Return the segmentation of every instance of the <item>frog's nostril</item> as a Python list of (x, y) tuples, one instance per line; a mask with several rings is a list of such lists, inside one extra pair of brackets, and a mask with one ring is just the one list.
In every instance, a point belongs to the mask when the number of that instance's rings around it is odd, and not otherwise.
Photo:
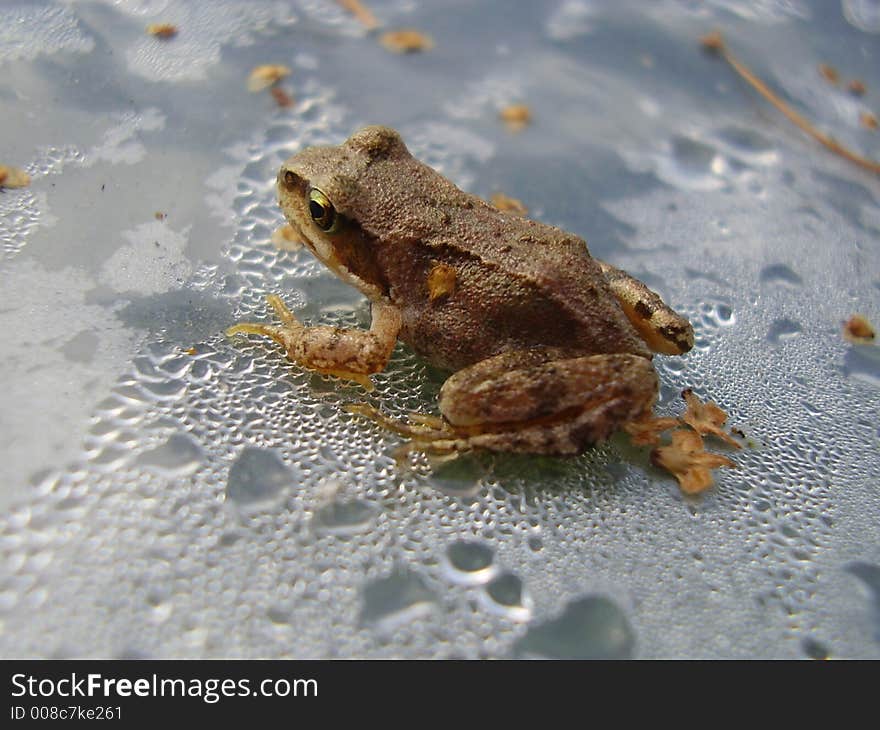
[(297, 177), (294, 173), (289, 170), (285, 170), (283, 174), (283, 181), (286, 187), (293, 189), (297, 187)]

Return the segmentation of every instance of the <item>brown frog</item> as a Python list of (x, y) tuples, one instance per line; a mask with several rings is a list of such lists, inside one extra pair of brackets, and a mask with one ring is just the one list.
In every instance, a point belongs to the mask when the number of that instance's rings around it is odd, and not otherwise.
[(370, 330), (301, 325), (276, 295), (268, 298), (282, 324), (238, 324), (228, 332), (267, 335), (283, 345), (291, 359), (304, 367), (371, 385), (368, 376), (384, 369), (399, 338), (435, 366), (455, 371), (441, 387), (439, 403), (442, 419), (422, 416), (409, 425), (399, 424), (366, 407), (355, 409), (412, 438), (415, 448), (445, 454), (471, 449), (570, 455), (606, 438), (625, 423), (651, 414), (659, 381), (651, 362), (652, 352), (681, 355), (693, 346), (692, 326), (639, 281), (620, 270), (592, 258), (583, 239), (551, 226), (500, 211), (462, 190), (411, 155), (396, 130), (373, 125), (360, 130), (339, 146), (307, 148), (286, 161), (278, 174), (279, 205), (310, 251), (341, 279), (360, 290), (373, 304)]

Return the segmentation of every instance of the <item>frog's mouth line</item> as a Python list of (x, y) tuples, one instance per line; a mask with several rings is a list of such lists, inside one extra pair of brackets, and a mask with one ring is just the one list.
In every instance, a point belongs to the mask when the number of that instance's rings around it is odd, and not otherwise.
[(354, 274), (340, 259), (332, 245), (320, 239), (315, 240), (306, 233), (303, 226), (297, 221), (288, 219), (291, 226), (312, 254), (337, 277), (341, 280), (359, 290), (372, 301), (380, 301), (389, 299), (380, 287), (365, 280)]

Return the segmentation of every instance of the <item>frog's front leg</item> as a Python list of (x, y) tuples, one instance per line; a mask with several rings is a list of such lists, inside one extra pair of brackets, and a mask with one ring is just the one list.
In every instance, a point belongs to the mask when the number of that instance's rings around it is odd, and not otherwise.
[(270, 337), (283, 346), (289, 358), (303, 367), (355, 381), (367, 388), (373, 388), (368, 376), (385, 368), (394, 348), (401, 325), (399, 309), (390, 304), (372, 303), (372, 323), (369, 331), (325, 326), (306, 327), (298, 321), (278, 296), (272, 294), (266, 299), (281, 321), (281, 325), (270, 325), (259, 323), (241, 323), (227, 329), (227, 335), (242, 334), (257, 334)]
[(652, 409), (658, 390), (658, 379), (649, 359), (629, 354), (607, 354), (567, 358), (552, 348), (504, 353), (479, 362), (452, 375), (441, 388), (439, 404), (445, 423), (433, 433), (414, 428), (408, 433), (413, 439), (413, 448), (434, 452), (461, 451), (474, 448), (505, 452), (556, 454), (575, 454), (605, 439), (628, 421), (636, 420)]
[(693, 329), (689, 321), (674, 311), (653, 291), (642, 282), (624, 271), (601, 261), (597, 261), (612, 292), (620, 304), (626, 316), (648, 346), (655, 352), (668, 355), (677, 355), (685, 353), (693, 347), (694, 341)]

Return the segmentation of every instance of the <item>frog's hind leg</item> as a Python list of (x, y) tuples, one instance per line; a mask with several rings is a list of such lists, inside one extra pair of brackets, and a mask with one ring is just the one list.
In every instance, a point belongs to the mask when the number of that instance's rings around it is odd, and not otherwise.
[(443, 385), (440, 395), (440, 409), (452, 432), (470, 447), (498, 451), (551, 454), (574, 454), (582, 452), (587, 446), (603, 441), (629, 421), (637, 419), (652, 409), (660, 385), (649, 359), (629, 354), (605, 354), (570, 358), (551, 348), (504, 353), (482, 361), (452, 375)]
[(694, 334), (690, 322), (672, 309), (654, 292), (642, 282), (625, 272), (602, 261), (597, 261), (612, 292), (618, 300), (626, 316), (648, 346), (654, 351), (662, 354), (673, 355), (683, 354), (691, 349), (694, 343)]

